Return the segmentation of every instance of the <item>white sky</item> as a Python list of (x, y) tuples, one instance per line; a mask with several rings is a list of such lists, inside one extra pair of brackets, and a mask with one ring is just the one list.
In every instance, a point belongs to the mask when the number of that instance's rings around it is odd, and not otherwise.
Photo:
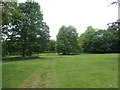
[[(40, 3), (41, 9), (43, 12), (44, 17), (43, 15), (44, 20), (47, 24), (49, 26), (50, 30), (51, 39), (56, 39), (56, 35), (58, 34), (59, 28), (63, 25), (69, 26), (70, 25), (75, 26), (73, 27), (77, 28), (77, 33), (78, 31), (79, 35), (85, 31), (88, 26), (93, 26), (93, 28), (106, 29), (108, 26), (106, 24), (117, 20), (118, 18), (118, 7), (115, 5), (112, 6), (112, 5), (108, 7), (108, 6), (113, 0), (33, 0)], [(19, 0), (19, 2), (23, 2), (27, 0)]]

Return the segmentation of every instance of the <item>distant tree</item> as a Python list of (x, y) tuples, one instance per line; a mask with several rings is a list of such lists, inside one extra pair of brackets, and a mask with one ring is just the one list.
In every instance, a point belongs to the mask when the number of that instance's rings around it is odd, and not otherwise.
[(78, 44), (78, 39), (77, 41), (78, 35), (78, 34), (76, 30), (77, 29), (72, 26), (66, 27), (67, 26), (62, 26), (59, 31), (58, 35), (57, 36), (57, 46), (56, 46), (58, 54), (61, 53), (65, 55), (66, 54), (76, 54), (80, 52), (81, 52), (81, 48)]
[(56, 41), (51, 39), (50, 39), (48, 43), (48, 44), (47, 48), (48, 46), (47, 51), (50, 52), (56, 52)]
[(108, 53), (112, 52), (112, 47), (111, 49), (112, 45), (112, 42), (114, 38), (113, 36), (114, 36), (112, 33), (105, 30), (100, 30), (96, 31), (96, 32), (93, 38), (92, 39), (92, 45), (91, 45), (93, 48), (92, 47), (91, 52), (96, 53)]
[(107, 30), (97, 29), (91, 28), (93, 27), (88, 27), (86, 31), (79, 37), (79, 40), (82, 40), (82, 45), (84, 49), (84, 52), (93, 53), (110, 53), (115, 52), (113, 53), (119, 52), (117, 48), (118, 48), (118, 44), (117, 42), (118, 38), (117, 31), (117, 27), (115, 26), (109, 26)]
[(113, 26), (109, 26), (107, 30), (108, 32), (112, 33), (112, 38), (113, 36), (112, 43), (112, 48), (111, 46), (112, 51), (110, 52), (114, 52), (119, 53), (120, 51), (119, 40), (118, 29), (116, 25), (111, 25)]
[(91, 47), (90, 49), (91, 45), (92, 39), (93, 38), (95, 34), (95, 30), (96, 29), (92, 28), (92, 26), (87, 27), (87, 30), (85, 32), (84, 34), (83, 32), (84, 38), (83, 43), (83, 47), (85, 52), (91, 52)]

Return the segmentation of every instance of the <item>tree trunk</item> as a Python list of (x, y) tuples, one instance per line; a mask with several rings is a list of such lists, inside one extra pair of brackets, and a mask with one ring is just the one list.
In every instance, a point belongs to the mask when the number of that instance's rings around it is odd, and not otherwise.
[(29, 49), (29, 57), (33, 56), (32, 55), (32, 51), (33, 50)]
[(25, 55), (26, 53), (25, 47), (23, 47), (22, 56), (23, 57), (27, 56)]

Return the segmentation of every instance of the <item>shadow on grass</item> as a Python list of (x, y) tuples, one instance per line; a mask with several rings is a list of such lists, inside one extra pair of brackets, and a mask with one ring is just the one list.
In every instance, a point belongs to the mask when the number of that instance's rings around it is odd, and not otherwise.
[(2, 58), (3, 63), (5, 61), (15, 61), (28, 60), (41, 59), (45, 59), (42, 57), (37, 56), (34, 56), (30, 57), (6, 57)]
[(59, 55), (63, 55), (61, 56), (68, 55), (70, 56), (71, 55), (81, 55), (79, 54), (57, 54)]

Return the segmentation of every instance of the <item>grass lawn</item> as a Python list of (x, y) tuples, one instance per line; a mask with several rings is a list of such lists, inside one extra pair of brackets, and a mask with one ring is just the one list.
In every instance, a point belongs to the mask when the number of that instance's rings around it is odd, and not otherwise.
[(72, 55), (68, 56), (68, 55), (61, 56), (63, 55), (58, 55), (54, 53), (45, 53), (47, 54), (42, 53), (44, 54), (39, 54), (38, 57), (34, 58), (27, 58), (24, 60), (18, 58), (14, 59), (7, 58), (7, 60), (2, 62), (4, 63), (2, 64), (3, 68), (3, 88), (117, 88), (118, 86), (118, 54), (88, 54)]

